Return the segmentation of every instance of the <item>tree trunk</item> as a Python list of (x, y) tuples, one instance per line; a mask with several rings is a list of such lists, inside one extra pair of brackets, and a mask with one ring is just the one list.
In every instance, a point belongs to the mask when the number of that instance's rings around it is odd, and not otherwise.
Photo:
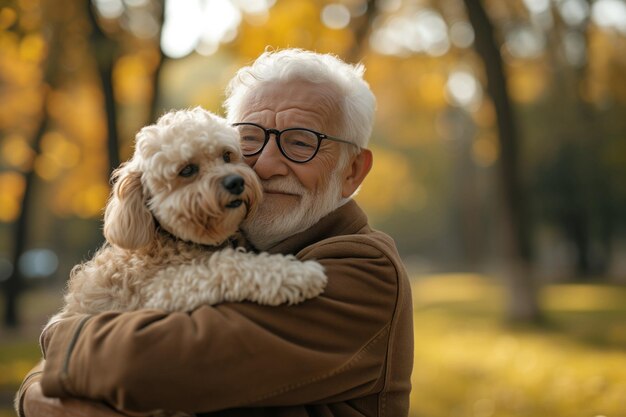
[(470, 22), (475, 30), (475, 50), (484, 62), (487, 79), (487, 92), (493, 102), (496, 113), (501, 155), (498, 162), (500, 194), (502, 207), (501, 214), (504, 260), (507, 264), (509, 299), (507, 305), (507, 319), (516, 322), (526, 322), (539, 321), (541, 317), (537, 300), (536, 289), (530, 271), (530, 248), (529, 229), (525, 209), (526, 198), (521, 182), (519, 171), (519, 161), (518, 138), (512, 106), (508, 93), (503, 63), (498, 44), (495, 39), (494, 28), (480, 0), (464, 0)]
[(117, 127), (117, 107), (114, 96), (113, 73), (117, 46), (116, 42), (107, 37), (100, 27), (95, 14), (94, 6), (90, 2), (87, 7), (89, 21), (92, 27), (91, 41), (93, 46), (102, 88), (107, 128), (107, 148), (109, 160), (109, 174), (120, 165), (120, 158), (119, 143)]
[[(565, 201), (579, 215), (574, 219), (562, 222), (564, 234), (569, 235), (577, 250), (577, 272), (580, 278), (588, 278), (596, 274), (602, 274), (606, 272), (609, 260), (608, 255), (599, 259), (592, 253), (593, 241), (603, 244), (602, 253), (610, 254), (611, 235), (613, 230), (612, 217), (607, 209), (611, 196), (611, 187), (605, 186), (603, 179), (607, 178), (601, 156), (606, 144), (606, 137), (602, 124), (598, 122), (597, 113), (593, 105), (582, 97), (586, 92), (586, 85), (589, 78), (589, 19), (585, 24), (575, 28), (568, 28), (558, 13), (554, 13), (554, 27), (548, 39), (548, 51), (553, 67), (562, 68), (555, 76), (556, 95), (554, 103), (559, 105), (559, 111), (570, 113), (564, 119), (574, 120), (572, 124), (563, 127), (563, 135), (569, 143), (564, 143), (560, 146), (574, 146), (573, 166), (569, 167), (578, 184), (574, 195)], [(564, 34), (566, 30), (575, 31), (584, 39), (585, 61), (576, 65), (569, 63), (562, 54), (558, 54), (564, 47)], [(589, 8), (592, 3), (588, 1)]]
[[(13, 240), (14, 244), (12, 258), (13, 271), (9, 277), (2, 285), (5, 299), (4, 312), (4, 326), (8, 328), (16, 328), (20, 325), (19, 308), (19, 299), (24, 288), (24, 278), (19, 267), (19, 259), (25, 251), (28, 245), (29, 227), (29, 221), (35, 189), (34, 188), (37, 179), (33, 163), (24, 175), (25, 185), (20, 207), (20, 213), (15, 223), (13, 231)], [(50, 120), (47, 108), (47, 101), (50, 91), (57, 83), (57, 73), (58, 67), (56, 63), (60, 54), (60, 45), (58, 31), (58, 22), (53, 22), (51, 26), (48, 42), (48, 54), (44, 66), (44, 72), (42, 86), (42, 98), (41, 118), (33, 139), (32, 146), (35, 155), (40, 155), (41, 141), (49, 126)], [(44, 15), (46, 11), (44, 7)]]
[(167, 58), (163, 52), (161, 45), (161, 36), (164, 23), (164, 16), (165, 12), (164, 7), (165, 7), (164, 0), (159, 0), (158, 3), (160, 8), (159, 23), (159, 30), (156, 36), (156, 46), (159, 52), (159, 62), (153, 75), (153, 94), (150, 103), (148, 124), (155, 123), (162, 113), (162, 109), (159, 105), (160, 97), (160, 79), (163, 66)]
[(346, 54), (345, 58), (347, 62), (357, 62), (361, 60), (364, 54), (365, 47), (367, 44), (368, 38), (372, 25), (372, 23), (377, 14), (376, 7), (376, 0), (368, 0), (366, 5), (367, 7), (366, 12), (361, 16), (353, 20), (352, 28), (354, 35), (354, 42), (352, 47)]
[[(12, 273), (4, 285), (5, 301), (4, 325), (8, 328), (16, 328), (20, 325), (19, 314), (19, 298), (24, 286), (23, 281), (24, 278), (19, 267), (19, 259), (26, 249), (29, 230), (28, 226), (34, 192), (34, 184), (36, 180), (36, 175), (32, 167), (25, 175), (25, 189), (22, 197), (20, 214), (16, 222), (14, 232), (14, 249), (12, 263), (14, 267)], [(41, 140), (47, 130), (49, 123), (49, 118), (45, 106), (47, 93), (44, 93), (44, 103), (42, 115), (33, 143), (33, 148), (35, 155), (39, 155)]]

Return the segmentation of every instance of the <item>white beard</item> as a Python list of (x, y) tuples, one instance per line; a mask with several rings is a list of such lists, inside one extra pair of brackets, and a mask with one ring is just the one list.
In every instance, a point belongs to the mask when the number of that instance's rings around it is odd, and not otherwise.
[(341, 194), (342, 183), (341, 176), (334, 172), (329, 176), (330, 181), (327, 187), (321, 192), (312, 192), (308, 190), (293, 176), (287, 176), (261, 181), (264, 190), (282, 191), (300, 196), (296, 203), (288, 206), (275, 204), (268, 200), (264, 200), (257, 209), (253, 216), (249, 218), (242, 224), (242, 228), (250, 242), (258, 249), (264, 250), (285, 239), (312, 226), (325, 216), (345, 203), (349, 199), (342, 199)]

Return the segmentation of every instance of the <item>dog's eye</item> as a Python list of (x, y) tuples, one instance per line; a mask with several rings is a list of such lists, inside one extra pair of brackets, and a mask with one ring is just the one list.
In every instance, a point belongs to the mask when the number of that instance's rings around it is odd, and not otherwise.
[(188, 164), (190, 165), (186, 165), (179, 173), (179, 176), (187, 178), (192, 176), (196, 174), (199, 170), (199, 169), (198, 165), (194, 164)]
[(231, 161), (231, 152), (227, 151), (223, 153), (223, 159), (226, 163), (230, 163)]

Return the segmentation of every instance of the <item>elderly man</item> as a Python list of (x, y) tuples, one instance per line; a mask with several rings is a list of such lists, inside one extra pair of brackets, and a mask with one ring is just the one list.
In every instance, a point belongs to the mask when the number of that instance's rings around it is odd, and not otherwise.
[(346, 64), (334, 56), (293, 49), (263, 53), (251, 66), (240, 69), (229, 85), (226, 106), (228, 118), (241, 133), (243, 153), (263, 183), (265, 197), (259, 211), (243, 228), (256, 248), (273, 253), (292, 253), (302, 260), (315, 259), (323, 265), (330, 280), (323, 295), (295, 306), (268, 307), (250, 303), (231, 303), (202, 307), (190, 313), (167, 313), (151, 310), (123, 313), (110, 313), (62, 321), (42, 338), (46, 359), (43, 375), (32, 371), (21, 388), (22, 412), (28, 417), (38, 416), (40, 410), (59, 415), (113, 415), (109, 408), (92, 402), (72, 400), (47, 400), (44, 396), (86, 399), (103, 402), (125, 412), (148, 412), (152, 410), (179, 410), (217, 416), (379, 416), (400, 417), (408, 414), (413, 345), (411, 296), (407, 275), (391, 238), (369, 227), (364, 213), (351, 198), (372, 167), (372, 154), (366, 147), (371, 132), (375, 99), (363, 77), (363, 67)]

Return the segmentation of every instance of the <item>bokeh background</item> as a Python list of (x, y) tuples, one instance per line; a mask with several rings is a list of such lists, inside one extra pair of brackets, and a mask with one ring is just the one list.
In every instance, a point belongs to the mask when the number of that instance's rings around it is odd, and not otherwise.
[(235, 71), (268, 48), (297, 47), (333, 53), (350, 62), (362, 62), (367, 68), (365, 76), (379, 101), (371, 147), (375, 155), (374, 167), (357, 198), (375, 227), (392, 234), (412, 276), (416, 339), (411, 416), (448, 417), (626, 417), (626, 103), (626, 0), (77, 0), (0, 0), (0, 284), (3, 292), (0, 335), (0, 416), (12, 415), (10, 400), (26, 372), (38, 359), (37, 335), (48, 317), (60, 306), (62, 289), (71, 267), (90, 256), (102, 242), (101, 213), (108, 195), (110, 170), (131, 156), (134, 133), (167, 110), (200, 105), (221, 115), (224, 88)]

